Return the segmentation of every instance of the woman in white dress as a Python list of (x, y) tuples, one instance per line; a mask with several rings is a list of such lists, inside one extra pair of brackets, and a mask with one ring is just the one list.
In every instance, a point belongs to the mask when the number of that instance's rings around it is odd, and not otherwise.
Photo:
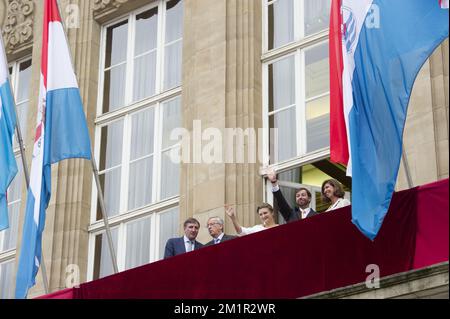
[(257, 208), (257, 212), (263, 224), (258, 224), (252, 227), (244, 227), (239, 224), (237, 217), (235, 213), (234, 207), (230, 205), (225, 205), (225, 211), (232, 221), (235, 229), (238, 235), (241, 236), (257, 232), (273, 227), (278, 226), (275, 221), (275, 218), (273, 208), (270, 204), (264, 203)]
[(344, 198), (345, 193), (343, 189), (342, 184), (338, 181), (334, 179), (329, 179), (323, 182), (321, 190), (322, 194), (322, 198), (325, 203), (331, 203), (330, 207), (325, 211), (330, 211), (336, 209), (347, 206), (351, 204), (349, 200)]

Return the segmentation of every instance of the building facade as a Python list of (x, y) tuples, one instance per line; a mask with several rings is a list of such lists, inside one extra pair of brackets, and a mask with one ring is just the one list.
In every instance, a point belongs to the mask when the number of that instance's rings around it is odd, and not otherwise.
[[(232, 225), (224, 214), (224, 203), (234, 204), (241, 223), (246, 226), (258, 223), (256, 208), (262, 201), (273, 202), (270, 185), (263, 176), (269, 166), (277, 169), (283, 193), (293, 202), (295, 188), (302, 184), (313, 192), (313, 207), (320, 211), (326, 209), (320, 201), (320, 187), (323, 180), (330, 177), (336, 178), (344, 185), (346, 196), (351, 197), (351, 185), (344, 168), (329, 161), (329, 102), (328, 31), (330, 0), (59, 0), (59, 4), (84, 105), (94, 154), (105, 199), (107, 213), (120, 271), (162, 259), (166, 239), (182, 234), (182, 223), (189, 216), (197, 217), (202, 227), (198, 238), (202, 243), (210, 240), (205, 225), (209, 216), (219, 216), (226, 220), (226, 233), (234, 233)], [(90, 281), (113, 273), (91, 165), (90, 161), (70, 159), (52, 166), (52, 195), (47, 212), (43, 241), (43, 256), (51, 293), (75, 283)], [(449, 109), (448, 38), (436, 50), (422, 68), (416, 80), (409, 107), (404, 137), (405, 152), (413, 186), (448, 178), (448, 115)], [(43, 8), (42, 1), (22, 0), (0, 0), (0, 25), (5, 43), (25, 147), (26, 161), (30, 164), (35, 126), (40, 72)], [(13, 298), (26, 199), (26, 184), (21, 169), (8, 192), (10, 228), (0, 233), (0, 298)], [(397, 190), (409, 188), (404, 165), (400, 167)], [(45, 294), (40, 272), (36, 286), (30, 290), (29, 298)], [(18, 164), (22, 160), (17, 142), (15, 146)], [(182, 128), (185, 139), (177, 139), (177, 129)], [(219, 149), (214, 146), (220, 138)]]

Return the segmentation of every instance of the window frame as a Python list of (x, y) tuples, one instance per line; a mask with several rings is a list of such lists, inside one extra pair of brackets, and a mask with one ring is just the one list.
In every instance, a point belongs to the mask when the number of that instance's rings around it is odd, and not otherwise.
[[(121, 168), (121, 176), (119, 212), (108, 218), (110, 229), (118, 227), (118, 244), (116, 252), (119, 272), (125, 270), (126, 262), (126, 233), (128, 223), (149, 217), (151, 223), (149, 263), (159, 260), (160, 215), (175, 208), (179, 209), (180, 193), (161, 200), (162, 180), (161, 173), (163, 162), (162, 157), (165, 151), (179, 146), (181, 141), (164, 148), (162, 147), (163, 131), (164, 124), (163, 119), (165, 104), (179, 98), (182, 109), (182, 77), (178, 86), (165, 90), (163, 74), (166, 43), (165, 38), (166, 30), (165, 26), (167, 10), (166, 5), (171, 0), (162, 0), (153, 2), (114, 19), (101, 26), (101, 37), (100, 35), (98, 82), (94, 140), (94, 155), (98, 165), (100, 160), (102, 131), (104, 127), (117, 121), (123, 121)], [(154, 109), (153, 150), (150, 154), (153, 158), (152, 169), (152, 187), (151, 202), (145, 206), (128, 209), (128, 190), (130, 186), (130, 164), (138, 159), (130, 161), (131, 155), (132, 121), (134, 115), (150, 109)], [(155, 89), (154, 95), (133, 102), (134, 68), (134, 57), (136, 28), (136, 18), (139, 14), (158, 7), (158, 23)], [(124, 106), (107, 112), (103, 113), (104, 85), (105, 69), (105, 63), (107, 47), (106, 41), (108, 28), (126, 20), (128, 25), (127, 45), (126, 70), (126, 82), (124, 94)], [(95, 243), (96, 236), (106, 231), (103, 218), (97, 220), (97, 188), (93, 181), (91, 193), (90, 223), (88, 227), (89, 239), (89, 248), (87, 274), (87, 280), (93, 280), (96, 260)], [(183, 36), (182, 38), (171, 42), (184, 41)]]

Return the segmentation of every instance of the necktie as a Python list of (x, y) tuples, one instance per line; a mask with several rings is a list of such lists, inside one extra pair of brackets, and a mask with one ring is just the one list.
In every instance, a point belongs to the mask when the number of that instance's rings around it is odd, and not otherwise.
[(217, 244), (221, 241), (220, 240), (219, 238), (215, 238), (217, 239), (213, 239), (215, 240), (215, 244)]

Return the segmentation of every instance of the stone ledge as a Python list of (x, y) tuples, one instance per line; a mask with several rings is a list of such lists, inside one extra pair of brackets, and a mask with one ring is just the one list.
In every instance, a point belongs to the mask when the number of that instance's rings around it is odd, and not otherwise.
[(361, 283), (303, 297), (300, 299), (365, 299), (408, 298), (449, 298), (449, 264), (448, 261), (424, 268), (396, 274), (381, 278), (380, 281), (380, 288), (374, 289), (370, 289), (366, 287), (365, 283)]

